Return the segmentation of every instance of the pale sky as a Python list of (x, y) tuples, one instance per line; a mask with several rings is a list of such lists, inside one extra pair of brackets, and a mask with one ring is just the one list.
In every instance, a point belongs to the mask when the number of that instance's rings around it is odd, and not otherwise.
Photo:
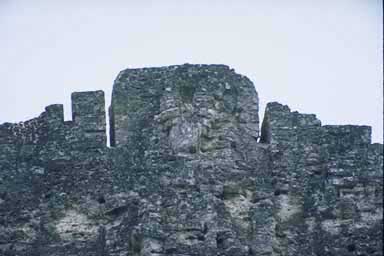
[(254, 83), (260, 99), (260, 113), (262, 117), (266, 102), (275, 101), (289, 105), (291, 109), (304, 113), (314, 113), (325, 124), (346, 124), (369, 125), (373, 127), (373, 142), (383, 142), (383, 49), (382, 0), (222, 0), (218, 1), (200, 0), (125, 1), (71, 0), (0, 0), (0, 123), (22, 121), (38, 116), (48, 104), (64, 103), (66, 119), (70, 119), (70, 95), (72, 91), (105, 90), (108, 107), (113, 82), (120, 70), (127, 68), (170, 65), (188, 63), (223, 64), (229, 65), (239, 73), (248, 76)]

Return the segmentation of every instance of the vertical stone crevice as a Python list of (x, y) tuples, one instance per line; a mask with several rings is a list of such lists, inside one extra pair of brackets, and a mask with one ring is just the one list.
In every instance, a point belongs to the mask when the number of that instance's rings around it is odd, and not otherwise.
[(265, 113), (262, 124), (261, 129), (260, 143), (264, 143), (269, 144), (271, 141), (271, 129), (269, 121), (268, 115), (269, 114)]
[(110, 147), (114, 147), (116, 146), (115, 135), (115, 119), (112, 104), (109, 107), (108, 111), (109, 115), (109, 137)]

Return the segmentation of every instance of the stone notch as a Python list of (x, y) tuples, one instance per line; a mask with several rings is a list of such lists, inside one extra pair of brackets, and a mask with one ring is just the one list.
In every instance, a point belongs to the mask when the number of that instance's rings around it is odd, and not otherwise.
[(73, 121), (64, 121), (64, 113), (62, 104), (53, 104), (45, 107), (45, 111), (41, 113), (38, 117), (22, 122), (16, 123), (5, 123), (0, 125), (0, 144), (35, 145), (41, 145), (54, 142), (65, 141), (72, 144), (76, 141), (88, 141), (83, 144), (92, 147), (99, 147), (106, 144), (106, 128), (104, 91), (93, 91), (91, 92), (74, 92), (72, 95), (72, 113)]
[(78, 127), (84, 131), (87, 137), (93, 137), (101, 142), (106, 143), (106, 126), (105, 103), (104, 91), (98, 90), (100, 91), (95, 91), (75, 92), (71, 94), (72, 110), (72, 118), (74, 125)]
[[(139, 137), (152, 138), (158, 137), (162, 141), (170, 144), (174, 152), (196, 152), (201, 145), (202, 150), (225, 148), (226, 142), (219, 138), (229, 137), (235, 133), (242, 134), (257, 139), (259, 135), (258, 96), (254, 86), (248, 78), (238, 74), (225, 65), (199, 65), (185, 64), (165, 67), (134, 69), (128, 69), (121, 71), (114, 83), (110, 110), (111, 146), (123, 145), (136, 140), (143, 142)], [(218, 138), (210, 138), (213, 133)], [(202, 138), (209, 138), (209, 143)]]

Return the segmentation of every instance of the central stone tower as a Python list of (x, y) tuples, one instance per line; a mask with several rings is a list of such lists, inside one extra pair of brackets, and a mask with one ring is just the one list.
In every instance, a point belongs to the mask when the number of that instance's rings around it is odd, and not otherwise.
[(247, 136), (257, 139), (259, 135), (258, 102), (258, 97), (252, 82), (244, 76), (237, 74), (226, 65), (195, 65), (185, 64), (176, 66), (154, 68), (128, 69), (121, 72), (115, 81), (112, 96), (112, 103), (110, 109), (110, 124), (111, 146), (122, 145), (133, 142), (146, 148), (151, 144), (159, 142), (169, 145), (171, 150), (177, 154), (187, 154), (229, 148), (234, 136)]

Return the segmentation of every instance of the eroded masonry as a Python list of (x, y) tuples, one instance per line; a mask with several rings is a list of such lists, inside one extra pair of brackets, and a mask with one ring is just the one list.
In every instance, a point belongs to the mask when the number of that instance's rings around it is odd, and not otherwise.
[(124, 70), (116, 78), (109, 112), (110, 120), (110, 147), (106, 146), (106, 121), (104, 95), (102, 91), (72, 93), (72, 121), (64, 121), (62, 105), (49, 105), (38, 118), (20, 123), (5, 123), (0, 125), (0, 255), (40, 256), (166, 256), (219, 256), (279, 255), (304, 256), (382, 255), (383, 209), (383, 144), (371, 144), (371, 128), (367, 126), (345, 125), (322, 125), (315, 115), (292, 112), (287, 106), (274, 102), (267, 105), (260, 130), (258, 114), (258, 96), (254, 86), (250, 80), (224, 65), (186, 65)]

